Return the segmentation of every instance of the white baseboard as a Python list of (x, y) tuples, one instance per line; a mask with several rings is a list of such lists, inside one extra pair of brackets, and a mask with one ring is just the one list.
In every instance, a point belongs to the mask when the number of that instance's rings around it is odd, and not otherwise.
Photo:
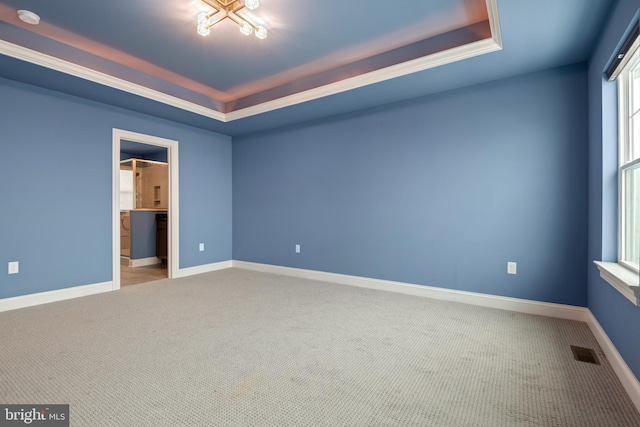
[(233, 261), (233, 266), (238, 268), (336, 283), (400, 293), (462, 303), (479, 306), (578, 321), (587, 323), (604, 352), (610, 364), (636, 407), (640, 412), (640, 383), (628, 366), (596, 319), (588, 308), (505, 297), (419, 285), (317, 271), (240, 261)]
[(159, 258), (154, 256), (154, 257), (143, 258), (137, 259), (129, 259), (128, 266), (131, 267), (139, 267), (152, 265), (156, 265), (162, 263), (162, 260)]
[[(113, 282), (109, 281), (95, 284), (85, 285), (38, 293), (0, 299), (0, 312), (22, 308), (59, 301), (111, 291), (113, 290)], [(221, 262), (181, 269), (173, 276), (176, 278), (189, 276), (233, 267), (232, 266), (232, 261)], [(154, 257), (131, 261), (137, 261), (150, 262), (142, 265), (148, 265), (157, 264), (158, 262), (151, 263), (152, 259), (161, 262), (159, 258)]]
[(199, 274), (216, 271), (233, 267), (232, 266), (232, 261), (224, 261), (220, 262), (179, 269), (174, 273), (173, 278), (179, 278)]
[(640, 383), (626, 363), (593, 314), (589, 310), (587, 323), (607, 358), (609, 362), (638, 411), (640, 412)]
[[(113, 282), (109, 281), (95, 284), (85, 285), (38, 293), (0, 299), (0, 312), (23, 308), (38, 305), (106, 292), (113, 291)], [(232, 260), (181, 269), (174, 276), (174, 278), (185, 277), (215, 271), (232, 267)], [(159, 258), (153, 257), (140, 260), (144, 262), (151, 262), (151, 260), (157, 260), (160, 262)], [(159, 262), (155, 262), (151, 264), (140, 264), (143, 265), (149, 265), (156, 264)]]
[(400, 293), (474, 305), (545, 316), (586, 322), (588, 318), (588, 308), (559, 304), (542, 302), (456, 290), (420, 285), (354, 276), (317, 271), (255, 263), (240, 261), (233, 261), (233, 266), (239, 268), (291, 276), (315, 280), (327, 281), (347, 285)]
[(113, 282), (109, 281), (100, 283), (61, 289), (32, 294), (25, 295), (0, 299), (0, 312), (33, 306), (85, 296), (106, 292), (113, 290)]

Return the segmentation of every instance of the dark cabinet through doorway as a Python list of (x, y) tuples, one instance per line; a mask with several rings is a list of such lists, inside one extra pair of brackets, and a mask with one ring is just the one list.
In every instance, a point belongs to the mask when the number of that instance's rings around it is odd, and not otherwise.
[(165, 213), (156, 214), (156, 256), (166, 263), (167, 257), (168, 248), (167, 241), (168, 238), (167, 233), (167, 223), (168, 215)]

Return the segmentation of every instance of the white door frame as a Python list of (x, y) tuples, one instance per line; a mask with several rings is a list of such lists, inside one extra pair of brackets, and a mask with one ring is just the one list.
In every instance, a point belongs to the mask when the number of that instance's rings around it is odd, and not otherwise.
[(112, 138), (113, 144), (112, 159), (112, 243), (113, 249), (112, 253), (113, 271), (113, 290), (120, 290), (120, 152), (121, 140), (124, 140), (167, 148), (169, 168), (168, 185), (169, 202), (168, 217), (168, 278), (176, 277), (179, 267), (179, 220), (178, 149), (178, 141), (171, 140), (124, 130), (113, 128)]

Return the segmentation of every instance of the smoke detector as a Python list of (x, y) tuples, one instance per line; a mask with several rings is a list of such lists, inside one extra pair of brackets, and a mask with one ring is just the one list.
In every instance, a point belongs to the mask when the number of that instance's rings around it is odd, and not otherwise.
[(18, 10), (17, 12), (19, 19), (28, 24), (33, 25), (38, 25), (40, 21), (40, 17), (36, 14), (30, 11), (26, 10)]

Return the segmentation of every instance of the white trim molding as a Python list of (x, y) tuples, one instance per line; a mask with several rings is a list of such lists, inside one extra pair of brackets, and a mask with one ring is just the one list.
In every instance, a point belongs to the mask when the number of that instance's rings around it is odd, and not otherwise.
[(594, 261), (600, 272), (601, 279), (603, 279), (635, 305), (640, 307), (640, 282), (638, 274), (615, 262), (606, 262)]
[(128, 262), (128, 266), (131, 267), (140, 267), (161, 264), (162, 262), (163, 261), (159, 258), (154, 256), (154, 257), (143, 258), (135, 259), (129, 259)]
[(111, 291), (113, 287), (113, 283), (109, 281), (100, 283), (79, 286), (43, 292), (0, 299), (0, 312), (23, 308), (80, 297), (102, 293)]
[(168, 221), (168, 277), (173, 278), (179, 269), (179, 162), (178, 151), (179, 145), (178, 141), (171, 140), (154, 136), (113, 128), (112, 133), (112, 254), (113, 290), (120, 288), (120, 199), (119, 195), (120, 183), (120, 143), (123, 140), (167, 148), (169, 174), (168, 172), (169, 198)]
[(174, 277), (177, 278), (186, 277), (194, 275), (226, 269), (232, 267), (232, 260), (219, 262), (201, 265), (192, 267), (182, 268), (178, 270)]
[(240, 261), (233, 261), (233, 267), (244, 269), (291, 276), (314, 280), (325, 281), (347, 285), (412, 295), (485, 307), (558, 318), (586, 322), (588, 318), (588, 309), (583, 307), (535, 301), (456, 290), (370, 278), (279, 266)]
[[(117, 290), (112, 281), (109, 281), (100, 283), (85, 285), (18, 296), (5, 298), (0, 298), (0, 312), (29, 307), (81, 297)], [(175, 278), (184, 277), (231, 268), (232, 266), (232, 261), (225, 261), (181, 269), (176, 270)]]
[(498, 8), (497, 4), (497, 0), (486, 0), (487, 11), (488, 13), (488, 17), (492, 39), (499, 48), (496, 50), (501, 50), (503, 47)]
[(587, 323), (598, 342), (611, 366), (619, 379), (636, 408), (640, 413), (640, 383), (634, 374), (628, 366), (593, 314), (589, 310)]
[(168, 105), (220, 121), (226, 121), (223, 113), (153, 89), (134, 83), (70, 62), (36, 51), (2, 40), (0, 40), (0, 53), (17, 59), (57, 71), (89, 81), (120, 90)]
[(225, 122), (241, 119), (287, 107), (322, 98), (365, 86), (433, 68), (495, 51), (501, 50), (503, 48), (492, 38), (478, 41), (384, 68), (343, 80), (252, 106), (230, 112), (225, 115)]

